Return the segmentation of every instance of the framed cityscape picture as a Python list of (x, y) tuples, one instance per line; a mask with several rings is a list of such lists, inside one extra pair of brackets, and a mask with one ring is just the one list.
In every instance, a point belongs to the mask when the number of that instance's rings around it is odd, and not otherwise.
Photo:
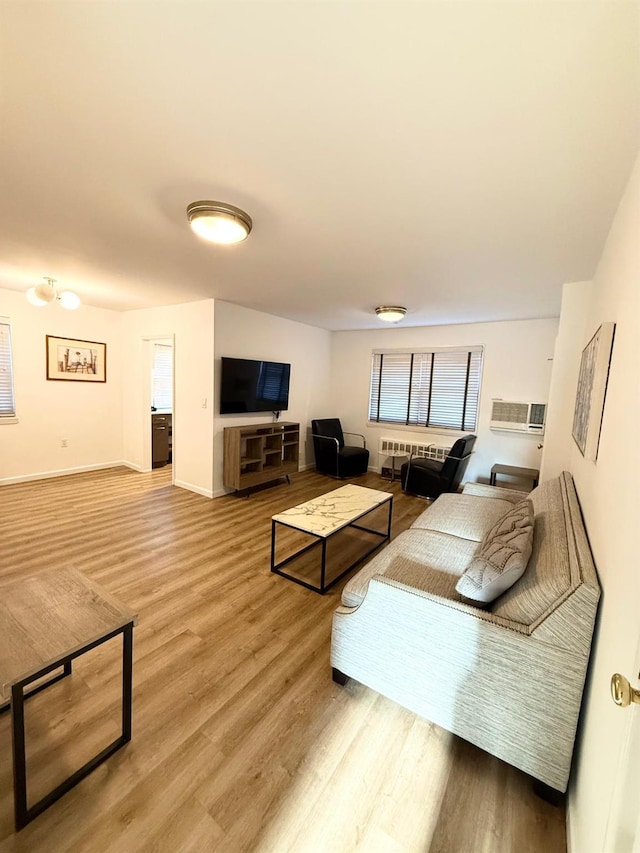
[(106, 343), (102, 343), (75, 339), (68, 339), (54, 336), (46, 335), (46, 376), (48, 380), (78, 381), (87, 382), (106, 382)]
[(615, 328), (615, 323), (608, 322), (602, 324), (597, 330), (582, 352), (575, 406), (572, 433), (574, 440), (583, 456), (593, 461), (597, 459), (607, 385)]

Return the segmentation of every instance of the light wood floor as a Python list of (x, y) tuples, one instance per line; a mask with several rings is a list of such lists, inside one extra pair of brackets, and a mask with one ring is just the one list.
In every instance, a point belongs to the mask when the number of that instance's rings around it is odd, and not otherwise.
[[(269, 572), (271, 515), (340, 485), (311, 471), (244, 499), (232, 496), (210, 500), (171, 486), (168, 468), (142, 475), (122, 468), (0, 488), (0, 582), (55, 566), (75, 566), (140, 613), (134, 636), (134, 740), (18, 835), (13, 834), (9, 714), (0, 715), (0, 851), (9, 851), (180, 851), (308, 851), (314, 853), (427, 851), (431, 853), (565, 851), (564, 809), (551, 806), (534, 796), (529, 778), (355, 682), (342, 689), (331, 681), (329, 663), (331, 615), (339, 600), (340, 584), (323, 597)], [(112, 641), (75, 662), (73, 675), (32, 698), (26, 706), (30, 801), (116, 737), (119, 730), (120, 646)], [(426, 503), (401, 494), (397, 486), (370, 474), (358, 479), (359, 484), (394, 491), (394, 535), (409, 525)]]

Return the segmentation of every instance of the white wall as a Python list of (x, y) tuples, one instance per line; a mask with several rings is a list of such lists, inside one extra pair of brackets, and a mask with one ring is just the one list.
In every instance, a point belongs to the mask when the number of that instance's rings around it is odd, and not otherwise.
[(175, 484), (211, 498), (213, 491), (214, 361), (214, 300), (196, 302), (127, 312), (122, 315), (123, 399), (124, 457), (127, 463), (141, 470), (145, 467), (144, 442), (150, 440), (151, 423), (150, 402), (149, 343), (152, 338), (174, 337), (175, 394), (173, 412), (173, 471)]
[(555, 346), (546, 431), (541, 466), (541, 480), (552, 479), (568, 468), (573, 446), (572, 432), (575, 398), (582, 350), (585, 340), (588, 307), (592, 297), (592, 282), (577, 282), (564, 285), (562, 298), (561, 319)]
[(477, 437), (474, 452), (465, 474), (465, 480), (482, 480), (488, 482), (491, 467), (496, 462), (539, 468), (541, 453), (536, 447), (541, 440), (539, 436), (507, 434), (490, 430), (489, 426), (492, 398), (545, 402), (548, 398), (554, 343), (558, 327), (557, 319), (536, 320), (411, 328), (388, 328), (370, 331), (336, 332), (333, 336), (332, 359), (332, 393), (326, 410), (316, 413), (318, 417), (340, 416), (344, 430), (365, 433), (371, 453), (370, 465), (377, 470), (381, 462), (377, 449), (379, 436), (394, 436), (401, 440), (426, 440), (438, 444), (450, 444), (460, 433), (453, 434), (449, 431), (415, 430), (367, 424), (371, 359), (372, 349), (389, 348), (461, 346), (482, 344), (485, 348)]
[[(282, 413), (282, 420), (299, 422), (301, 426), (301, 446), (300, 465), (303, 469), (313, 458), (308, 435), (311, 418), (322, 416), (330, 407), (330, 359), (331, 335), (328, 331), (221, 301), (216, 301), (215, 338), (216, 385), (219, 388), (220, 362), (221, 356), (278, 361), (291, 363), (289, 410)], [(214, 495), (226, 493), (223, 484), (223, 427), (249, 423), (272, 422), (270, 413), (239, 415), (219, 415), (219, 391), (215, 400)]]
[[(37, 307), (28, 304), (24, 293), (0, 289), (0, 315), (8, 316), (11, 322), (15, 398), (19, 424), (0, 424), (0, 484), (41, 476), (51, 476), (119, 464), (123, 458), (120, 327), (121, 315), (117, 312), (83, 305), (75, 311), (68, 311), (55, 304)], [(46, 380), (46, 334), (107, 343), (107, 382), (103, 383)], [(68, 447), (61, 448), (62, 439), (67, 439)]]
[[(640, 156), (613, 225), (593, 283), (593, 294), (588, 306), (585, 332), (577, 349), (581, 349), (602, 322), (615, 321), (616, 331), (597, 463), (585, 460), (573, 445), (568, 463), (575, 481), (603, 592), (592, 657), (590, 677), (585, 694), (580, 748), (576, 754), (573, 781), (569, 799), (570, 848), (573, 852), (617, 850), (613, 834), (607, 835), (607, 822), (628, 716), (633, 710), (621, 711), (612, 703), (609, 692), (610, 676), (617, 671), (627, 675), (637, 686), (634, 656), (640, 630), (640, 573), (638, 569), (638, 531), (640, 450), (636, 434), (640, 414), (639, 391), (640, 359), (640, 253), (637, 234), (640, 221)], [(561, 328), (575, 323), (574, 313), (562, 314)], [(565, 390), (575, 400), (575, 385)]]

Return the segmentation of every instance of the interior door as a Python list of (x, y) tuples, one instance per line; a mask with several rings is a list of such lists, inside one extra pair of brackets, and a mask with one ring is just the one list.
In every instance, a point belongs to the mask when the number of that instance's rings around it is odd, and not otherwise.
[[(613, 793), (606, 836), (606, 845), (605, 849), (607, 853), (640, 853), (640, 703), (632, 702), (629, 706), (618, 708), (620, 725), (626, 726), (627, 731), (619, 761), (617, 778)], [(634, 671), (627, 674), (632, 687), (640, 691), (640, 636), (636, 652)]]

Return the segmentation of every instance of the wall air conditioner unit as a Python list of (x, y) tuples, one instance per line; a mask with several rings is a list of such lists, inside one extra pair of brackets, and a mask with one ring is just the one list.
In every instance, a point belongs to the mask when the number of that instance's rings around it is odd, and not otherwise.
[(493, 399), (492, 406), (490, 428), (494, 430), (502, 430), (532, 434), (543, 435), (546, 415), (546, 404), (508, 401), (501, 399)]

